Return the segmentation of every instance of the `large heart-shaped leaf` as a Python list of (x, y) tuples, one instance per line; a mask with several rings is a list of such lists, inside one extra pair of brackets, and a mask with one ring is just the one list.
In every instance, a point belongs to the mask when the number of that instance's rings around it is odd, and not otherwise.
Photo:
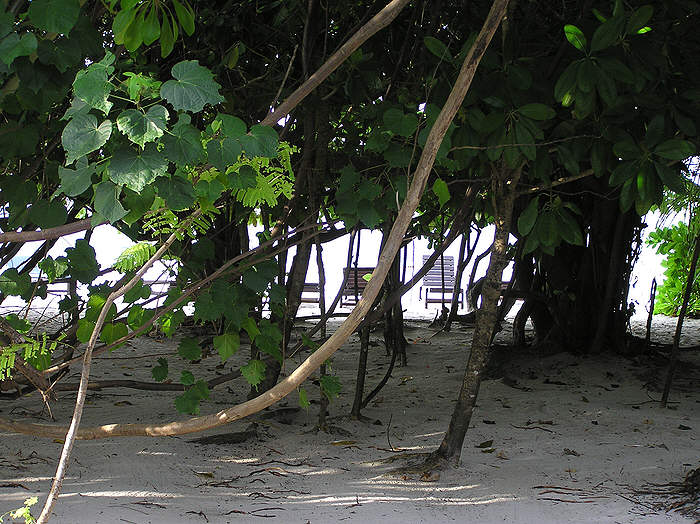
[(106, 116), (113, 104), (107, 100), (113, 86), (108, 80), (114, 68), (111, 64), (115, 61), (115, 56), (108, 51), (105, 56), (101, 61), (92, 64), (85, 69), (78, 72), (73, 83), (73, 89), (75, 97), (83, 101), (88, 105), (103, 112)]
[(33, 33), (26, 33), (21, 37), (16, 33), (11, 33), (0, 41), (0, 58), (8, 67), (18, 56), (29, 56), (37, 50), (37, 40)]
[(55, 227), (65, 224), (67, 219), (67, 212), (61, 200), (57, 199), (49, 202), (48, 200), (40, 200), (33, 204), (29, 211), (29, 219), (38, 226), (44, 229)]
[(139, 192), (159, 176), (167, 174), (167, 170), (168, 164), (163, 155), (158, 152), (154, 144), (150, 144), (144, 151), (138, 151), (128, 148), (122, 148), (116, 151), (113, 156), (108, 169), (108, 175), (111, 181), (119, 185), (124, 185), (130, 189)]
[(12, 268), (7, 270), (0, 275), (0, 291), (5, 295), (25, 296), (31, 293), (32, 285), (29, 273), (25, 273), (19, 274), (17, 269)]
[(100, 268), (96, 260), (95, 251), (86, 239), (78, 239), (74, 247), (66, 249), (66, 255), (70, 263), (71, 271), (71, 275), (83, 283), (90, 284), (96, 278), (99, 273)]
[(213, 345), (219, 354), (223, 363), (234, 354), (238, 349), (240, 345), (240, 340), (238, 332), (231, 332), (215, 337), (213, 340)]
[(66, 152), (66, 164), (69, 165), (79, 158), (102, 147), (107, 141), (111, 135), (112, 129), (112, 122), (107, 119), (98, 125), (96, 116), (89, 114), (77, 114), (66, 126), (62, 134), (62, 145)]
[(161, 177), (156, 180), (156, 185), (159, 196), (165, 200), (167, 204), (172, 210), (177, 211), (186, 209), (194, 203), (196, 196), (191, 183), (179, 175), (174, 175), (169, 178)]
[(31, 0), (29, 7), (28, 14), (33, 25), (49, 33), (57, 33), (68, 34), (77, 22), (80, 10), (80, 4), (78, 0)]
[(238, 140), (231, 138), (226, 138), (223, 140), (214, 139), (207, 143), (208, 160), (218, 169), (224, 174), (229, 166), (237, 162), (242, 150)]
[(59, 191), (70, 197), (78, 196), (88, 189), (92, 184), (91, 177), (95, 172), (95, 165), (88, 165), (88, 166), (75, 169), (64, 168), (63, 166), (58, 166), (58, 174), (61, 181)]
[(154, 141), (163, 135), (167, 128), (168, 112), (164, 106), (160, 105), (154, 105), (145, 114), (141, 111), (136, 109), (131, 109), (123, 111), (117, 119), (117, 127), (123, 133), (133, 142), (142, 147), (148, 142)]
[(206, 68), (199, 65), (196, 60), (178, 62), (172, 69), (172, 76), (176, 79), (165, 82), (161, 88), (161, 97), (167, 100), (178, 111), (182, 110), (196, 112), (201, 111), (206, 104), (215, 105), (225, 100), (219, 93), (220, 85), (213, 80), (213, 74)]
[(111, 223), (118, 221), (128, 213), (120, 203), (119, 199), (120, 187), (109, 181), (104, 181), (94, 186), (94, 201), (95, 211), (104, 217)]
[(164, 146), (163, 153), (167, 159), (179, 165), (192, 165), (201, 162), (205, 156), (205, 152), (202, 144), (200, 131), (190, 124), (190, 116), (182, 113), (178, 122), (168, 134), (164, 136), (162, 142)]

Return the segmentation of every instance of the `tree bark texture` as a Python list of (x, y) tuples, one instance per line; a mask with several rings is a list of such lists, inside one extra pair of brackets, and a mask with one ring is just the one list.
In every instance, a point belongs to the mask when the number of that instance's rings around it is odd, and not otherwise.
[(492, 173), (492, 189), (495, 206), (495, 232), (492, 250), (482, 295), (482, 306), (477, 312), (477, 319), (468, 361), (459, 394), (447, 432), (442, 442), (431, 458), (454, 465), (459, 463), (463, 443), (472, 415), (482, 378), (490, 356), (490, 346), (493, 333), (498, 321), (498, 305), (503, 270), (507, 264), (507, 248), (517, 183), (520, 176), (520, 170), (512, 171), (502, 167), (499, 172)]

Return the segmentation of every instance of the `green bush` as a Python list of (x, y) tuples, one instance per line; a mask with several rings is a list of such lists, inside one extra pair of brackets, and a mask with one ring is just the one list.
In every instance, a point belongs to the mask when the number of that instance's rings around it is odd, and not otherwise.
[[(654, 313), (675, 316), (679, 313), (691, 260), (694, 236), (693, 228), (689, 228), (686, 223), (681, 222), (673, 226), (660, 228), (650, 234), (646, 244), (655, 248), (658, 253), (666, 257), (662, 264), (666, 269), (664, 273), (666, 278), (657, 290)], [(700, 316), (700, 272), (696, 272), (687, 312), (688, 316), (696, 317)]]

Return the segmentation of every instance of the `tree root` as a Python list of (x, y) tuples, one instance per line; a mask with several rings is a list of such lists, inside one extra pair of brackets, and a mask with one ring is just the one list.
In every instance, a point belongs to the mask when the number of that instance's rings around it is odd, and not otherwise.
[[(390, 471), (386, 475), (397, 477), (407, 480), (411, 480), (415, 479), (427, 482), (434, 482), (439, 480), (441, 473), (451, 467), (449, 461), (433, 452), (428, 454), (416, 454), (413, 456), (418, 456), (422, 455), (426, 457), (424, 461), (404, 466)], [(407, 457), (404, 454), (401, 458)]]

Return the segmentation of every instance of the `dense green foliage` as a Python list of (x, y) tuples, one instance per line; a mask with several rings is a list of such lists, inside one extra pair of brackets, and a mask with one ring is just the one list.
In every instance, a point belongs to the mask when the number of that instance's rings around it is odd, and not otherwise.
[[(243, 336), (254, 348), (241, 373), (254, 388), (276, 378), (286, 350), (307, 267), (313, 228), (335, 234), (333, 222), (341, 219), (346, 227), (383, 228), (390, 224), (407, 191), (408, 180), (490, 2), (455, 3), (432, 10), (427, 2), (413, 2), (397, 21), (365, 43), (276, 129), (258, 124), (274, 105), (300, 85), (376, 10), (374, 3), (238, 2), (35, 0), (4, 5), (0, 20), (0, 133), (2, 232), (54, 228), (89, 216), (94, 226), (107, 221), (139, 243), (121, 256), (113, 268), (120, 274), (103, 285), (93, 285), (102, 269), (87, 238), (54, 259), (45, 255), (55, 241), (49, 240), (19, 269), (5, 269), (0, 278), (2, 298), (15, 295), (28, 302), (46, 294), (47, 283), (76, 281), (89, 287), (89, 298), (65, 297), (60, 310), (79, 313), (72, 342), (87, 342), (108, 294), (146, 262), (169, 233), (180, 235), (167, 255), (177, 268), (163, 306), (154, 309), (155, 292), (142, 281), (109, 311), (99, 339), (107, 346), (155, 327), (170, 337), (184, 321), (214, 326), (213, 348), (224, 362), (238, 350)], [(497, 44), (488, 49), (465, 101), (444, 139), (411, 232), (437, 240), (461, 211), (483, 226), (495, 212), (490, 187), (502, 169), (522, 170), (515, 228), (521, 289), (536, 298), (538, 329), (578, 349), (587, 345), (600, 323), (590, 311), (605, 311), (625, 328), (624, 282), (610, 292), (604, 279), (610, 259), (628, 254), (639, 216), (661, 201), (664, 189), (683, 192), (682, 162), (697, 151), (698, 138), (693, 116), (699, 109), (697, 1), (658, 5), (600, 1), (589, 11), (534, 2), (517, 2)], [(168, 375), (168, 359), (161, 359), (152, 367), (154, 380), (177, 379), (188, 388), (175, 403), (179, 410), (195, 414), (210, 392), (193, 367), (175, 378)], [(285, 250), (277, 246), (249, 255), (248, 223), (261, 225), (260, 241), (302, 225), (309, 228), (291, 237), (299, 246), (289, 275)], [(202, 353), (201, 340), (183, 339), (177, 357), (196, 362)], [(22, 244), (8, 241), (0, 249), (0, 266), (5, 267)], [(42, 342), (36, 367), (46, 367), (52, 346)], [(331, 397), (339, 386), (331, 376), (322, 380), (322, 390)], [(191, 319), (183, 311), (189, 300), (195, 311)], [(39, 281), (29, 276), (35, 266), (43, 272)], [(475, 200), (463, 198), (469, 188), (476, 188)], [(227, 263), (221, 279), (208, 278)], [(628, 259), (616, 270), (623, 276)], [(618, 219), (622, 233), (613, 236)]]
[[(672, 226), (662, 227), (650, 233), (647, 243), (656, 249), (657, 253), (666, 257), (662, 264), (665, 269), (664, 274), (665, 278), (662, 284), (658, 286), (655, 304), (654, 313), (672, 316), (677, 316), (681, 307), (692, 256), (692, 248), (697, 230), (697, 220), (693, 220), (693, 227), (689, 227), (684, 221)], [(688, 304), (687, 315), (692, 317), (700, 315), (700, 277), (696, 274)]]

